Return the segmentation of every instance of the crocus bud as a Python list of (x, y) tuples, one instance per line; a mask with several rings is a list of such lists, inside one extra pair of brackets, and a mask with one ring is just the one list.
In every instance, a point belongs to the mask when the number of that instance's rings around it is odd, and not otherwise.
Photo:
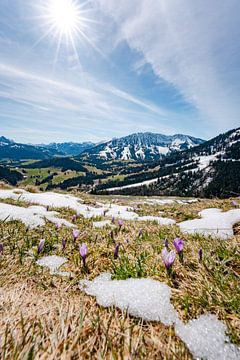
[(203, 254), (203, 253), (202, 249), (199, 249), (198, 254), (199, 258), (199, 262), (202, 262)]
[(115, 222), (115, 218), (113, 216), (111, 220), (112, 224), (116, 223)]
[(176, 254), (174, 250), (172, 250), (169, 252), (165, 246), (162, 251), (162, 259), (165, 266), (168, 272), (172, 270), (171, 269), (176, 257)]
[(118, 243), (115, 248), (114, 253), (114, 259), (117, 259), (119, 254), (119, 251), (120, 243)]
[(37, 250), (38, 254), (42, 252), (45, 242), (45, 239), (41, 239), (39, 243), (38, 248)]
[(111, 230), (110, 235), (111, 238), (114, 242), (114, 232), (115, 231)]
[(76, 229), (74, 229), (72, 233), (74, 241), (76, 241), (80, 234), (80, 231)]
[(62, 238), (62, 249), (65, 250), (66, 246), (66, 239), (64, 238)]
[(72, 217), (72, 222), (75, 223), (77, 219), (77, 217), (78, 216), (74, 215)]
[(86, 259), (88, 252), (88, 248), (86, 244), (84, 243), (80, 245), (79, 246), (79, 251), (81, 258), (82, 256), (83, 262), (84, 268), (86, 265)]
[(119, 219), (118, 222), (119, 228), (121, 229), (123, 225), (124, 224), (122, 219)]
[(1, 242), (0, 244), (0, 254), (3, 254), (4, 248), (4, 246)]

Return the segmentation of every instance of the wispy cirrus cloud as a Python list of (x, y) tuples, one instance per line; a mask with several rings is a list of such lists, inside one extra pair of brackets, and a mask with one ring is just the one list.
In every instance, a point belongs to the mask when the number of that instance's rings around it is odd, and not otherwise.
[[(122, 134), (123, 129), (134, 131), (137, 118), (140, 121), (139, 128), (144, 130), (151, 128), (151, 124), (146, 125), (145, 120), (146, 116), (154, 122), (161, 116), (166, 118), (170, 115), (168, 111), (151, 103), (138, 98), (126, 92), (108, 84), (97, 82), (89, 76), (85, 74), (83, 84), (59, 80), (55, 78), (48, 77), (6, 64), (0, 62), (0, 99), (5, 100), (2, 112), (0, 117), (16, 117), (16, 108), (19, 112), (17, 117), (21, 122), (26, 123), (26, 127), (23, 133), (30, 133), (26, 129), (29, 129), (29, 123), (32, 123), (33, 128), (47, 125), (50, 131), (57, 127), (59, 134), (62, 130), (62, 138), (68, 130), (70, 134), (74, 131), (81, 133), (80, 137), (84, 140), (88, 137), (100, 140), (104, 138), (111, 137), (113, 133), (108, 133), (108, 126), (117, 133)], [(40, 142), (40, 131), (38, 139), (34, 142)], [(13, 107), (12, 103), (19, 105)], [(166, 125), (166, 130), (169, 130)]]
[(150, 64), (155, 74), (160, 78), (165, 80), (179, 91), (210, 123), (217, 125), (220, 131), (239, 125), (240, 112), (239, 108), (240, 94), (240, 29), (239, 24), (240, 4), (238, 0), (209, 1), (205, 0), (132, 0), (128, 2), (123, 0), (96, 0), (101, 10), (115, 21), (116, 27), (115, 39), (117, 39), (117, 44), (121, 41), (126, 41), (131, 49), (139, 52), (142, 56), (141, 67), (144, 63)]

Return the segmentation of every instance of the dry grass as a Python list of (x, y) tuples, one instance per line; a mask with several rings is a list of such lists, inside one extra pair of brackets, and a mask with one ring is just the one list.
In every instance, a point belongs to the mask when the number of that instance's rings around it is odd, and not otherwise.
[[(113, 233), (111, 228), (97, 229), (92, 228), (92, 220), (77, 219), (77, 225), (81, 232), (80, 240), (74, 245), (70, 229), (62, 228), (58, 231), (50, 224), (41, 229), (28, 230), (18, 222), (0, 223), (0, 237), (5, 247), (4, 254), (0, 256), (0, 359), (7, 359), (181, 359), (185, 360), (192, 358), (185, 346), (175, 335), (173, 328), (154, 322), (144, 322), (114, 308), (105, 309), (97, 305), (95, 299), (84, 294), (79, 290), (78, 283), (81, 278), (93, 279), (103, 271), (110, 271), (116, 278), (139, 277), (151, 277), (169, 284), (172, 288), (172, 302), (183, 320), (188, 320), (204, 313), (215, 314), (227, 324), (232, 342), (239, 344), (240, 330), (239, 311), (240, 307), (239, 284), (240, 270), (239, 251), (240, 227), (235, 225), (235, 237), (227, 242), (209, 239), (199, 236), (185, 236), (185, 255), (184, 264), (175, 261), (173, 278), (168, 277), (161, 261), (161, 250), (166, 236), (170, 242), (177, 236), (182, 236), (177, 226), (169, 227), (161, 227), (154, 223), (125, 222), (124, 228), (120, 231), (116, 226)], [(230, 200), (224, 201), (204, 201), (186, 206), (179, 205), (155, 206), (139, 205), (139, 213), (157, 214), (161, 211), (177, 220), (183, 220), (191, 216), (196, 217), (199, 210), (211, 206), (215, 206), (226, 210), (230, 208)], [(65, 255), (69, 260), (63, 269), (70, 271), (75, 275), (72, 279), (67, 279), (51, 276), (47, 270), (36, 266), (35, 259), (29, 256), (28, 251), (35, 248), (42, 237), (46, 239), (44, 254)], [(88, 273), (83, 269), (78, 250), (78, 243), (85, 241), (89, 247), (89, 254), (87, 259)], [(121, 243), (119, 259), (114, 261), (112, 253), (117, 242)], [(58, 246), (63, 236), (67, 239), (67, 247), (64, 251)], [(66, 210), (59, 210), (66, 219), (70, 220), (73, 212)], [(198, 249), (203, 248), (204, 259), (201, 264), (198, 260)], [(85, 201), (93, 204), (94, 200), (85, 196)], [(118, 202), (127, 202), (120, 198)], [(139, 260), (141, 264), (141, 272), (139, 268)], [(143, 229), (142, 235), (138, 234)]]

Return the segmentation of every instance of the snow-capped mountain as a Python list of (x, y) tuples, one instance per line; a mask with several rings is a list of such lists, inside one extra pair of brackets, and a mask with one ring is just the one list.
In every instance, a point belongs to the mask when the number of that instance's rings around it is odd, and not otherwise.
[(76, 143), (72, 142), (66, 142), (62, 143), (53, 143), (46, 145), (45, 144), (41, 145), (40, 146), (45, 148), (49, 150), (57, 152), (67, 156), (74, 156), (79, 155), (85, 151), (95, 146), (95, 144), (91, 142)]
[(7, 137), (1, 136), (0, 137), (0, 146), (3, 146), (8, 145), (12, 143), (13, 143), (13, 141), (6, 138)]
[(122, 181), (118, 183), (116, 187), (112, 186), (109, 190), (107, 184), (102, 185), (102, 189), (120, 194), (143, 195), (168, 195), (191, 196), (204, 196), (208, 197), (215, 196), (225, 197), (237, 195), (240, 195), (240, 128), (226, 132), (198, 146), (185, 151), (172, 153), (162, 159), (154, 169), (150, 169), (145, 166), (142, 171), (134, 175), (127, 177)]
[(171, 136), (151, 133), (147, 132), (148, 133), (138, 133), (117, 139), (112, 140), (98, 145), (83, 153), (84, 157), (90, 160), (136, 160), (157, 160), (172, 152), (181, 151), (191, 148), (203, 143), (204, 140), (186, 135), (178, 134)]

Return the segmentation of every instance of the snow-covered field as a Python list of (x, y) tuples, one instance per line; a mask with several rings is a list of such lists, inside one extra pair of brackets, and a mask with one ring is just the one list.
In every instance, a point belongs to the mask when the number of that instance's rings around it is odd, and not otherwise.
[[(109, 218), (116, 218), (128, 221), (155, 221), (160, 225), (173, 225), (177, 222), (169, 217), (146, 215), (148, 216), (139, 216), (131, 206), (125, 206), (112, 203), (97, 203), (95, 207), (84, 204), (82, 199), (68, 194), (60, 194), (51, 192), (39, 193), (32, 193), (18, 189), (0, 190), (0, 199), (12, 199), (16, 201), (22, 201), (30, 205), (28, 208), (0, 203), (0, 219), (8, 221), (11, 220), (19, 220), (31, 227), (41, 226), (45, 224), (45, 220), (71, 227), (74, 225), (59, 217), (58, 212), (47, 211), (47, 207), (70, 209), (86, 218), (102, 217), (107, 218), (102, 222), (94, 222), (92, 226), (99, 227), (105, 226), (110, 224)], [(198, 214), (202, 219), (189, 220), (177, 224), (180, 228), (182, 232), (218, 237), (222, 239), (227, 239), (233, 236), (233, 225), (240, 221), (240, 209), (233, 209), (227, 212), (222, 212), (218, 209), (205, 209)], [(143, 203), (164, 205), (177, 203), (180, 204), (186, 204), (195, 203), (196, 199), (185, 200), (171, 199), (150, 199), (142, 201)], [(32, 206), (32, 204), (37, 204), (42, 206)]]

